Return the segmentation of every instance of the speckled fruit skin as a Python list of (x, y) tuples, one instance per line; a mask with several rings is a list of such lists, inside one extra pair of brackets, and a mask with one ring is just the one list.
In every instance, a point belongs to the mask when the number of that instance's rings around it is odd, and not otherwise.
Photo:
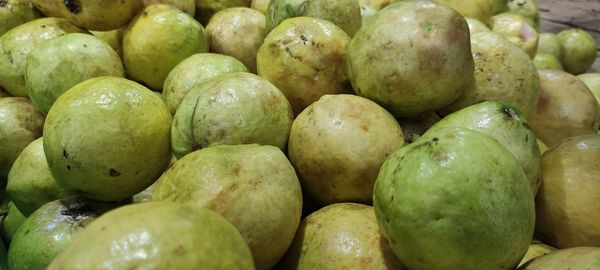
[(543, 180), (539, 195), (536, 199), (536, 234), (540, 240), (551, 245), (561, 248), (581, 246), (600, 246), (600, 226), (597, 214), (600, 208), (596, 202), (598, 192), (600, 192), (600, 168), (598, 164), (600, 160), (600, 136), (595, 134), (576, 137), (565, 140), (558, 146), (545, 152), (542, 159), (542, 170)]
[(596, 49), (597, 45), (593, 37), (585, 31), (581, 29), (567, 29), (558, 33), (558, 36), (564, 48), (564, 53), (561, 61), (567, 72), (576, 75), (583, 73), (593, 64), (596, 58)]
[(251, 3), (251, 0), (196, 0), (196, 19), (205, 26), (212, 16), (220, 11), (230, 8), (237, 7), (249, 7)]
[(345, 70), (346, 53), (350, 38), (342, 29), (329, 22), (320, 19), (304, 17), (297, 17), (286, 20), (276, 27), (267, 37), (259, 49), (257, 57), (257, 63), (258, 75), (269, 80), (283, 92), (289, 101), (295, 114), (299, 114), (302, 110), (325, 94), (338, 94), (351, 92)]
[(502, 13), (492, 17), (490, 21), (490, 27), (493, 32), (500, 34), (523, 50), (533, 59), (537, 51), (539, 36), (534, 24), (526, 17), (519, 14), (511, 13)]
[(69, 194), (58, 186), (51, 173), (47, 163), (43, 148), (43, 138), (39, 138), (26, 147), (16, 160), (9, 173), (6, 191), (9, 195), (12, 201), (25, 216), (29, 216), (37, 209), (46, 203), (61, 198), (65, 197)]
[(558, 70), (540, 70), (539, 72), (541, 93), (537, 107), (529, 118), (529, 122), (537, 138), (550, 147), (556, 146), (564, 139), (581, 135), (592, 134), (595, 132), (594, 127), (597, 120), (598, 104), (593, 95), (586, 85), (576, 77), (566, 72)]
[(556, 34), (552, 33), (540, 33), (539, 36), (538, 49), (538, 53), (545, 53), (553, 55), (559, 60), (561, 60), (564, 54), (564, 48), (560, 40)]
[(564, 70), (564, 69), (559, 59), (554, 56), (555, 55), (544, 53), (540, 53), (538, 52), (535, 56), (533, 60), (534, 65), (535, 65), (538, 70), (547, 69), (549, 69)]
[(13, 269), (45, 269), (59, 253), (63, 250), (83, 231), (85, 226), (100, 215), (120, 205), (116, 203), (100, 203), (87, 200), (77, 197), (70, 197), (63, 199), (49, 202), (29, 216), (15, 234), (11, 243), (8, 255), (9, 266)]
[(191, 204), (212, 210), (222, 215), (236, 227), (249, 245), (257, 269), (270, 269), (284, 254), (292, 242), (301, 217), (302, 197), (299, 182), (293, 168), (282, 151), (273, 146), (254, 145), (223, 145), (206, 148), (189, 154), (176, 162), (158, 181), (152, 196), (153, 201), (165, 200)]
[(159, 96), (139, 84), (122, 78), (112, 77), (101, 77), (88, 80), (77, 85), (58, 98), (48, 114), (44, 129), (44, 151), (51, 171), (58, 184), (65, 189), (92, 199), (104, 201), (122, 200), (143, 190), (156, 180), (167, 167), (171, 159), (170, 138), (171, 116), (166, 106)]
[(28, 55), (25, 74), (26, 84), (29, 91), (29, 95), (34, 105), (47, 114), (56, 98), (77, 84), (91, 78), (105, 76), (125, 77), (125, 72), (121, 60), (115, 51), (107, 44), (92, 35), (77, 33), (72, 33), (50, 40), (39, 45)]
[(473, 83), (467, 86), (462, 96), (448, 106), (440, 110), (444, 115), (465, 107), (487, 100), (495, 100), (515, 107), (527, 117), (532, 113), (537, 103), (540, 91), (539, 80), (536, 68), (529, 56), (522, 50), (499, 34), (491, 32), (480, 32), (471, 36), (471, 47), (475, 65), (475, 79)]
[(543, 244), (544, 243), (533, 241), (530, 245), (527, 252), (519, 264), (519, 267), (527, 262), (543, 255), (551, 252), (557, 250), (554, 247)]
[(104, 31), (113, 30), (121, 27), (125, 25), (138, 13), (142, 6), (142, 1), (138, 0), (81, 0), (77, 1), (73, 0), (33, 0), (32, 3), (48, 17), (58, 17), (65, 18), (79, 26), (89, 30)]
[(242, 62), (232, 57), (219, 54), (205, 53), (196, 54), (187, 58), (175, 66), (168, 75), (163, 86), (162, 96), (170, 111), (174, 115), (185, 95), (195, 86), (203, 83), (212, 78), (222, 74), (234, 72), (246, 72), (248, 71)]
[(508, 0), (508, 11), (517, 14), (519, 14), (530, 19), (534, 23), (532, 26), (537, 29), (539, 25), (540, 21), (540, 14), (538, 6), (537, 0)]
[(0, 143), (0, 172), (0, 179), (6, 179), (11, 168), (14, 162), (26, 146), (36, 139), (42, 136), (42, 131), (45, 119), (44, 114), (32, 105), (29, 99), (17, 97), (0, 98)]
[(253, 262), (249, 249), (239, 232), (221, 216), (211, 211), (193, 206), (169, 202), (149, 202), (120, 207), (103, 215), (89, 224), (86, 228), (49, 266), (48, 270), (71, 269), (94, 269), (101, 265), (106, 269), (122, 270), (135, 269), (161, 270), (166, 269), (214, 269), (253, 270)]
[(494, 5), (491, 0), (467, 0), (469, 1), (461, 0), (435, 0), (435, 2), (445, 5), (454, 9), (462, 15), (462, 16), (474, 18), (486, 24), (487, 24), (494, 13)]
[(134, 79), (142, 82), (152, 89), (159, 90), (163, 85), (165, 79), (170, 71), (181, 61), (194, 54), (208, 52), (208, 41), (206, 32), (202, 25), (184, 12), (170, 5), (151, 5), (146, 8), (133, 20), (125, 31), (123, 39), (123, 46), (124, 54), (123, 61), (128, 74)]
[(166, 4), (171, 5), (185, 12), (191, 16), (194, 17), (196, 12), (196, 0), (142, 0), (144, 8), (145, 7), (157, 4)]
[(390, 242), (395, 254), (407, 268), (416, 270), (457, 269), (467, 270), (474, 269), (514, 269), (527, 250), (533, 234), (535, 217), (533, 197), (523, 170), (511, 153), (493, 139), (479, 132), (457, 128), (448, 128), (426, 133), (420, 140), (398, 150), (387, 159), (380, 171), (374, 190), (374, 209), (382, 232)]
[(600, 269), (600, 248), (596, 247), (575, 247), (573, 248), (563, 249), (554, 251), (539, 257), (520, 267), (518, 270), (557, 270), (561, 269), (578, 270), (585, 270)]
[(477, 131), (489, 136), (494, 139), (511, 152), (521, 166), (527, 178), (534, 197), (539, 188), (541, 179), (540, 170), (541, 157), (540, 150), (533, 132), (524, 116), (514, 108), (505, 104), (493, 101), (487, 101), (467, 107), (447, 116), (430, 128), (430, 132), (440, 128), (457, 127), (471, 129)]
[(348, 49), (348, 74), (354, 90), (358, 95), (371, 99), (384, 107), (397, 117), (414, 117), (423, 112), (438, 109), (449, 104), (461, 95), (465, 86), (473, 79), (473, 63), (469, 43), (469, 32), (466, 20), (455, 11), (442, 5), (429, 1), (408, 1), (393, 4), (380, 11), (374, 16), (357, 32)]
[(3, 5), (0, 8), (0, 36), (7, 32), (13, 28), (22, 24), (40, 17), (40, 14), (35, 10), (30, 2), (26, 0), (9, 0), (3, 1)]
[(288, 149), (288, 157), (298, 172), (303, 186), (307, 192), (321, 204), (329, 204), (337, 202), (350, 202), (371, 203), (373, 186), (379, 170), (384, 160), (393, 152), (404, 144), (402, 130), (391, 114), (375, 103), (367, 99), (352, 95), (325, 95), (302, 112), (293, 122)]
[(42, 18), (26, 23), (14, 28), (0, 37), (0, 84), (7, 92), (13, 96), (27, 97), (27, 90), (24, 75), (25, 77), (26, 60), (29, 53), (37, 46), (45, 41), (68, 33), (85, 32), (85, 30), (81, 29), (64, 19), (54, 18)]
[(387, 241), (380, 233), (373, 208), (366, 205), (351, 203), (337, 203), (325, 207), (313, 213), (303, 220), (297, 232), (295, 240), (283, 260), (281, 269), (308, 270), (316, 269), (331, 270), (343, 269), (402, 270), (406, 269), (398, 260), (393, 253)]
[(227, 144), (231, 145), (256, 143), (264, 145), (272, 145), (278, 147), (283, 151), (286, 147), (293, 119), (291, 107), (282, 93), (268, 81), (253, 74), (240, 72), (220, 75), (193, 88), (184, 98), (174, 117), (171, 132), (173, 153), (178, 158), (196, 150), (216, 145)]
[(359, 2), (355, 0), (332, 0), (328, 1), (310, 0), (270, 0), (266, 16), (266, 31), (270, 32), (281, 23), (287, 19), (295, 17), (312, 17), (328, 21), (338, 26), (346, 32), (349, 36), (353, 36), (361, 26), (362, 18), (360, 12)]
[(465, 17), (465, 19), (468, 25), (471, 36), (472, 35), (479, 32), (486, 32), (491, 31), (487, 26), (480, 21), (476, 19), (467, 17)]

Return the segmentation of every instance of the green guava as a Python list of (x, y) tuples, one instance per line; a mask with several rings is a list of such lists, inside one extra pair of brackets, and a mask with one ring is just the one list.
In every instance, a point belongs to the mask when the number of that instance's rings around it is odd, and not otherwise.
[(536, 30), (539, 26), (540, 22), (540, 12), (538, 6), (537, 0), (508, 0), (508, 11), (514, 13), (519, 14), (529, 19), (533, 22), (533, 26)]
[(94, 0), (32, 0), (31, 2), (43, 13), (48, 17), (56, 17), (65, 18), (74, 24), (89, 30), (104, 31), (113, 30), (124, 26), (138, 13), (142, 6), (142, 1), (138, 0), (104, 0), (100, 1)]
[(33, 7), (30, 1), (24, 0), (4, 0), (0, 5), (0, 36), (17, 26), (38, 18), (41, 16)]
[(6, 190), (13, 203), (25, 216), (29, 216), (36, 210), (47, 202), (65, 197), (70, 194), (58, 186), (51, 173), (47, 163), (43, 148), (43, 138), (39, 138), (28, 145), (19, 156), (12, 167), (8, 176), (8, 180)]
[(174, 117), (171, 132), (171, 144), (173, 153), (178, 158), (196, 150), (216, 145), (226, 144), (230, 145), (258, 143), (264, 145), (272, 145), (285, 150), (293, 120), (292, 109), (284, 95), (267, 80), (249, 73), (241, 72), (218, 75), (210, 80), (196, 86), (184, 97)]
[(196, 12), (196, 0), (142, 0), (143, 6), (146, 7), (151, 5), (160, 4), (164, 4), (171, 5), (185, 12), (191, 16), (194, 17)]
[(371, 204), (373, 195), (372, 190), (379, 169), (387, 157), (404, 144), (403, 134), (399, 124), (389, 112), (370, 100), (354, 95), (325, 95), (305, 109), (293, 122), (288, 147), (288, 155), (298, 174), (304, 189), (321, 204), (329, 204), (339, 202), (355, 202)]
[(83, 231), (85, 226), (93, 220), (111, 209), (119, 206), (119, 204), (111, 203), (100, 203), (91, 201), (77, 197), (70, 197), (54, 201), (48, 202), (29, 216), (16, 232), (11, 242), (8, 257), (9, 266), (13, 269), (46, 269), (55, 257), (76, 237)]
[(563, 66), (558, 58), (551, 54), (543, 53), (541, 53), (537, 52), (533, 60), (533, 62), (537, 69), (540, 70), (545, 69), (549, 69), (564, 70)]
[(251, 1), (253, 0), (196, 0), (196, 19), (205, 26), (212, 16), (220, 11), (230, 8), (237, 7), (250, 7)]
[(507, 0), (489, 0), (492, 2), (493, 8), (493, 14), (498, 14), (504, 12), (508, 10), (508, 4)]
[(178, 63), (194, 54), (208, 51), (208, 41), (206, 32), (202, 25), (186, 13), (170, 5), (152, 5), (147, 7), (133, 20), (125, 31), (123, 39), (123, 62), (128, 74), (134, 79), (142, 82), (152, 89), (160, 90), (168, 74)]
[(589, 88), (596, 99), (599, 103), (600, 105), (600, 73), (584, 73), (586, 74), (581, 74), (577, 76), (580, 80), (584, 82), (588, 88)]
[(519, 267), (528, 262), (536, 258), (553, 251), (557, 249), (556, 248), (544, 244), (540, 242), (535, 242), (535, 241), (530, 244), (530, 245), (527, 252), (518, 265)]
[(402, 270), (406, 269), (398, 260), (393, 253), (387, 241), (380, 233), (373, 207), (361, 204), (347, 203), (337, 203), (325, 207), (313, 213), (303, 220), (297, 232), (296, 237), (286, 256), (282, 261), (282, 269), (304, 269), (308, 270), (317, 269), (330, 270), (345, 269), (359, 269)]
[(530, 19), (519, 14), (507, 12), (508, 13), (503, 13), (493, 16), (490, 21), (490, 27), (493, 32), (500, 34), (523, 50), (533, 59), (537, 51), (538, 42), (539, 38), (538, 33)]
[(487, 24), (494, 13), (494, 4), (492, 0), (467, 0), (469, 1), (461, 0), (434, 0), (434, 1), (454, 9), (462, 15), (461, 16), (474, 18), (482, 22), (482, 23)]
[[(0, 179), (6, 179), (14, 162), (26, 146), (36, 139), (42, 136), (42, 132), (45, 119), (44, 114), (34, 107), (29, 99), (18, 97), (6, 97), (0, 99), (0, 143), (0, 172)], [(0, 187), (4, 187), (4, 181), (1, 182)]]
[(473, 18), (465, 17), (465, 19), (468, 25), (471, 36), (472, 35), (479, 32), (487, 32), (491, 31), (487, 26), (478, 20)]
[(562, 60), (564, 53), (564, 48), (559, 38), (556, 34), (552, 33), (540, 33), (539, 36), (538, 48), (537, 53), (543, 53), (550, 54), (556, 57), (559, 61)]
[(5, 243), (9, 244), (12, 240), (13, 237), (17, 231), (25, 221), (27, 219), (18, 209), (12, 202), (8, 202), (8, 208), (7, 212), (3, 214), (0, 220), (0, 233)]
[(374, 190), (374, 208), (380, 228), (390, 243), (395, 254), (407, 268), (415, 270), (460, 269), (464, 270), (477, 269), (514, 269), (526, 252), (533, 235), (535, 217), (533, 197), (525, 174), (514, 156), (495, 140), (480, 132), (459, 128), (445, 128), (426, 133), (421, 139), (414, 143), (401, 148), (390, 156), (382, 166)]
[(184, 97), (194, 86), (199, 85), (212, 78), (222, 74), (234, 72), (246, 72), (248, 71), (242, 62), (232, 57), (220, 54), (202, 53), (190, 56), (175, 66), (168, 75), (165, 80), (163, 88), (162, 96), (172, 115), (174, 115)]
[(380, 11), (363, 26), (352, 40), (348, 49), (348, 74), (356, 94), (370, 99), (381, 105), (397, 117), (414, 117), (424, 112), (438, 109), (449, 104), (461, 95), (466, 85), (473, 80), (473, 60), (469, 44), (469, 30), (465, 19), (452, 9), (430, 1), (402, 1), (393, 4)]
[(493, 32), (480, 32), (471, 36), (471, 48), (475, 64), (475, 81), (467, 86), (462, 96), (450, 105), (440, 110), (444, 115), (465, 107), (487, 100), (498, 101), (510, 105), (528, 117), (536, 107), (540, 92), (539, 79), (536, 68), (529, 56), (522, 50), (502, 36)]
[(126, 28), (122, 27), (114, 30), (104, 31), (90, 31), (93, 35), (107, 44), (118, 54), (122, 60), (123, 54), (122, 42), (124, 33)]
[(258, 74), (271, 82), (285, 94), (291, 105), (295, 115), (324, 95), (329, 94), (351, 93), (345, 68), (347, 48), (351, 38), (342, 29), (331, 23), (320, 19), (305, 17), (296, 17), (284, 21), (275, 28), (266, 38), (257, 55), (257, 66)]
[(263, 14), (267, 14), (267, 11), (270, 0), (252, 0), (251, 3), (251, 8), (256, 10), (262, 13)]
[(47, 40), (69, 33), (82, 33), (86, 31), (81, 29), (64, 19), (54, 18), (43, 18), (28, 22), (14, 28), (0, 37), (0, 84), (7, 92), (13, 96), (27, 97), (27, 90), (25, 82), (25, 75), (26, 61), (27, 57), (32, 50), (40, 44)]
[(227, 219), (237, 228), (248, 244), (253, 255), (256, 269), (270, 269), (284, 254), (292, 242), (300, 220), (302, 205), (302, 195), (299, 182), (293, 168), (282, 151), (274, 146), (253, 145), (223, 145), (206, 148), (189, 154), (177, 161), (158, 181), (152, 196), (153, 201), (172, 201), (190, 204), (213, 210)]
[(361, 2), (360, 7), (360, 11), (362, 19), (362, 25), (364, 25), (369, 18), (370, 18), (377, 13), (377, 10), (370, 6), (366, 4), (362, 4)]
[(558, 269), (581, 270), (585, 270), (600, 269), (600, 247), (576, 247), (572, 248), (557, 250), (536, 258), (517, 269), (520, 270), (551, 270)]
[(52, 174), (59, 185), (66, 190), (94, 200), (107, 201), (118, 201), (129, 197), (143, 190), (153, 183), (167, 167), (171, 159), (170, 142), (171, 115), (161, 98), (146, 88), (134, 82), (119, 77), (101, 77), (88, 80), (75, 86), (58, 98), (48, 114), (44, 129), (44, 151)]
[(46, 114), (57, 98), (72, 87), (79, 83), (92, 78), (106, 76), (125, 77), (125, 72), (119, 56), (109, 45), (92, 35), (77, 33), (72, 33), (44, 42), (31, 51), (27, 59), (25, 76), (27, 89), (33, 104)]
[(150, 202), (138, 204), (127, 205), (108, 212), (90, 223), (50, 265), (47, 270), (72, 269), (92, 269), (102, 266), (109, 269), (121, 270), (134, 269), (159, 270), (168, 269), (213, 269), (250, 270), (254, 269), (252, 257), (249, 248), (240, 234), (226, 219), (211, 211), (190, 205), (167, 202)]
[(561, 61), (567, 72), (576, 75), (583, 73), (593, 64), (596, 58), (596, 50), (597, 44), (592, 36), (584, 30), (576, 28), (577, 29), (567, 29), (558, 33), (558, 36), (564, 48), (564, 53)]
[(0, 241), (0, 269), (4, 269), (8, 270), (8, 260), (7, 255), (8, 257), (7, 250), (3, 241)]
[(358, 31), (361, 26), (362, 19), (360, 11), (359, 1), (355, 0), (332, 0), (328, 1), (312, 0), (270, 0), (266, 16), (266, 23), (265, 27), (267, 32), (270, 32), (280, 24), (287, 19), (297, 17), (310, 17), (328, 21), (338, 26), (351, 37)]

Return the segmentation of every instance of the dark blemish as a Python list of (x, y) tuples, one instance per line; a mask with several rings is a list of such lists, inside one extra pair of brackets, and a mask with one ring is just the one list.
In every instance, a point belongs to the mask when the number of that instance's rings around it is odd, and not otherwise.
[(501, 112), (505, 114), (509, 117), (511, 118), (516, 114), (514, 110), (512, 108), (508, 107), (504, 107), (500, 109), (500, 113)]
[(120, 173), (114, 169), (112, 168), (110, 168), (109, 173), (110, 176), (112, 177), (116, 177), (121, 175), (121, 173)]
[(303, 39), (303, 43), (305, 46), (307, 41), (308, 43), (308, 38), (305, 36), (301, 34), (300, 37), (302, 41)]
[(74, 14), (78, 14), (81, 10), (81, 4), (79, 0), (65, 0), (64, 3), (65, 7), (72, 13)]
[(85, 44), (82, 45), (84, 46), (82, 47), (87, 48), (87, 45)]
[(436, 137), (435, 137), (431, 140), (434, 142), (438, 142), (440, 140)]
[(71, 166), (69, 165), (68, 165), (65, 167), (69, 170), (71, 170)]
[(529, 139), (528, 136), (528, 134), (526, 134), (525, 139), (526, 144), (527, 143)]
[(8, 61), (12, 64), (14, 64), (14, 60), (12, 56), (12, 52), (10, 50), (7, 55), (8, 59)]
[(522, 126), (527, 129), (530, 130), (531, 130), (531, 127), (527, 124), (529, 123), (523, 122), (522, 121)]
[(62, 153), (64, 158), (67, 159), (69, 156), (65, 148)]
[(0, 0), (0, 7), (5, 7), (7, 4), (7, 0)]
[(182, 245), (178, 245), (175, 249), (176, 250), (174, 250), (177, 255), (181, 255), (185, 253), (185, 250), (183, 246)]

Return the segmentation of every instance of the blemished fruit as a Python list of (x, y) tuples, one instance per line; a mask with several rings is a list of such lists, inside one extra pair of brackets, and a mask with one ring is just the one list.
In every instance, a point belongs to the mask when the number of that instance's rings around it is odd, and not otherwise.
[(533, 197), (525, 174), (512, 154), (492, 138), (476, 131), (458, 128), (447, 128), (428, 132), (416, 142), (401, 148), (390, 156), (382, 166), (374, 188), (374, 208), (380, 228), (390, 243), (395, 254), (407, 268), (416, 270), (457, 269), (514, 269), (526, 252), (533, 234), (535, 213)]
[(554, 251), (539, 257), (523, 265), (517, 270), (557, 270), (561, 269), (578, 270), (585, 270), (600, 269), (600, 247), (573, 247), (575, 248), (562, 249)]
[(596, 58), (596, 50), (597, 44), (593, 37), (588, 33), (581, 29), (575, 28), (573, 29), (567, 29), (558, 33), (558, 36), (564, 48), (564, 53), (561, 61), (567, 72), (576, 75), (583, 73), (593, 64)]
[(44, 150), (51, 172), (58, 184), (66, 190), (91, 199), (106, 201), (118, 201), (129, 197), (145, 189), (157, 179), (167, 167), (171, 159), (170, 144), (171, 115), (160, 97), (148, 89), (134, 82), (119, 77), (101, 77), (88, 80), (75, 86), (58, 98), (48, 114), (44, 128)]
[(169, 269), (213, 269), (250, 270), (254, 269), (251, 253), (243, 238), (233, 225), (219, 215), (211, 211), (193, 206), (169, 202), (149, 202), (124, 206), (108, 212), (90, 223), (50, 265), (48, 270), (69, 269), (91, 269), (103, 265), (110, 269), (123, 270), (136, 268), (152, 270)]
[(0, 5), (0, 36), (7, 32), (13, 28), (19, 25), (38, 18), (40, 15), (33, 7), (30, 1), (24, 0), (7, 0), (3, 1), (3, 5)]

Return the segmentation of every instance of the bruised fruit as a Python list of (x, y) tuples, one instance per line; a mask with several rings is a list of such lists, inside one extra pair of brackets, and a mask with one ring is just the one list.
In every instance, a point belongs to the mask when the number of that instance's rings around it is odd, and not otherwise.
[(537, 51), (538, 41), (539, 40), (538, 33), (533, 24), (525, 17), (521, 15), (513, 13), (502, 13), (491, 18), (490, 22), (490, 26), (493, 32), (500, 34), (523, 50), (533, 59)]
[(573, 248), (563, 249), (554, 251), (539, 257), (520, 267), (518, 270), (551, 270), (558, 269), (581, 270), (585, 270), (600, 269), (600, 247), (575, 247)]
[(88, 198), (103, 201), (115, 201), (127, 198), (145, 189), (157, 179), (167, 167), (171, 159), (170, 142), (171, 115), (160, 97), (148, 89), (134, 82), (122, 78), (112, 77), (101, 77), (88, 80), (73, 87), (59, 98), (48, 114), (44, 129), (44, 149), (50, 170), (58, 184), (65, 189)]
[(357, 95), (371, 99), (384, 107), (397, 117), (414, 117), (424, 112), (438, 109), (449, 104), (461, 95), (466, 85), (473, 80), (473, 60), (469, 44), (469, 30), (464, 18), (452, 9), (430, 1), (403, 1), (393, 4), (380, 11), (374, 16), (357, 32), (348, 49), (348, 69), (350, 80)]
[(13, 28), (22, 24), (40, 17), (40, 15), (33, 7), (30, 1), (24, 0), (4, 0), (0, 6), (0, 36), (7, 32)]
[(558, 36), (564, 48), (564, 53), (561, 61), (567, 72), (576, 75), (583, 73), (593, 64), (596, 58), (596, 50), (597, 44), (593, 37), (585, 31), (581, 29), (567, 29), (558, 33)]

